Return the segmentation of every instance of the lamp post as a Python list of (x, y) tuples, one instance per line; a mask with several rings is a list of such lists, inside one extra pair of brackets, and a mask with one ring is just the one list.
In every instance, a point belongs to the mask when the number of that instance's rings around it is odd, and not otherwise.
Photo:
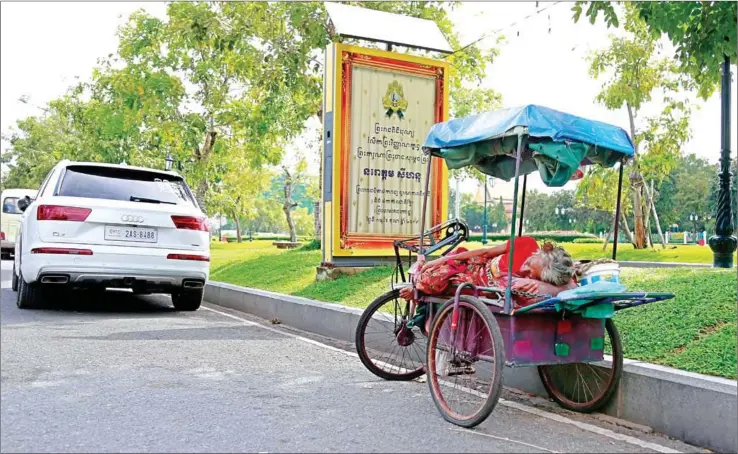
[[(555, 207), (555, 215), (563, 217), (570, 210), (569, 208), (559, 205)], [(561, 227), (561, 222), (566, 223), (565, 219), (559, 218), (559, 222), (557, 222), (558, 226)], [(571, 219), (570, 222), (571, 224)]]
[(722, 68), (721, 107), (721, 170), (719, 174), (719, 185), (718, 200), (716, 212), (715, 234), (709, 239), (708, 243), (713, 252), (713, 267), (733, 268), (733, 256), (738, 246), (738, 239), (733, 235), (734, 229), (734, 222), (732, 213), (731, 192), (731, 180), (732, 174), (730, 170), (730, 98), (731, 84), (730, 61), (729, 57), (725, 56)]
[(484, 189), (484, 199), (483, 222), (483, 229), (482, 244), (485, 245), (487, 244), (487, 187), (487, 177), (485, 174)]
[(165, 158), (165, 170), (167, 171), (171, 171), (174, 161), (174, 159), (170, 153), (167, 153), (167, 154)]
[(695, 236), (696, 239), (697, 237), (697, 221), (699, 220), (699, 216), (697, 214), (693, 213), (691, 213), (689, 217), (690, 221), (694, 222), (693, 223), (693, 228)]

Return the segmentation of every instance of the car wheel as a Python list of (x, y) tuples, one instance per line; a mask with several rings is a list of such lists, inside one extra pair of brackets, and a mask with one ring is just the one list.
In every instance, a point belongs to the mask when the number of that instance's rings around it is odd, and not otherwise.
[(42, 301), (42, 291), (41, 284), (37, 282), (29, 284), (25, 282), (21, 271), (18, 277), (17, 307), (21, 309), (26, 309), (38, 307)]
[(187, 290), (174, 293), (171, 296), (174, 307), (177, 311), (197, 311), (201, 305), (203, 297), (203, 290)]
[(16, 292), (18, 291), (18, 277), (16, 273), (16, 269), (15, 262), (13, 263), (12, 278), (12, 284), (11, 286), (13, 291)]

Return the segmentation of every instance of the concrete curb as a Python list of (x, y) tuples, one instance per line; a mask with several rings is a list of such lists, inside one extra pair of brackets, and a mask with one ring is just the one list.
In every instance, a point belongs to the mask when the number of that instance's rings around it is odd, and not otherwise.
[[(689, 443), (722, 452), (738, 452), (738, 387), (736, 381), (687, 372), (643, 362), (625, 360), (623, 377), (618, 392), (603, 412), (608, 415), (649, 426), (659, 432)], [(217, 282), (209, 282), (205, 289), (205, 300), (210, 303), (254, 315), (267, 320), (278, 318), (282, 323), (301, 330), (347, 342), (353, 342), (355, 329), (362, 310), (345, 306)], [(506, 368), (504, 382), (505, 386), (519, 389), (538, 396), (547, 396), (535, 368)]]

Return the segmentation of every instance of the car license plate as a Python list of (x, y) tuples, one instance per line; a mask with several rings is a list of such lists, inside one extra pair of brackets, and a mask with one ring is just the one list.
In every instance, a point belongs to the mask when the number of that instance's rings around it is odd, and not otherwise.
[(112, 226), (105, 226), (105, 239), (113, 241), (141, 242), (152, 243), (156, 243), (158, 240), (158, 234), (157, 229), (151, 228)]

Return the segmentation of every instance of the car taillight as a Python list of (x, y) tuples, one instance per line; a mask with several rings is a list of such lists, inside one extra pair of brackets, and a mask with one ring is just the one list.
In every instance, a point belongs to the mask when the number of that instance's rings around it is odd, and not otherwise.
[(0, 232), (0, 240), (5, 240), (6, 238), (6, 236), (4, 232)]
[(203, 231), (208, 232), (208, 227), (206, 218), (202, 217), (186, 216), (182, 216), (173, 215), (171, 218), (174, 224), (177, 229), (183, 229)]
[(92, 210), (88, 208), (73, 207), (49, 205), (39, 205), (37, 212), (37, 220), (71, 221), (82, 222), (86, 220)]
[(180, 260), (206, 261), (208, 262), (211, 260), (208, 256), (189, 254), (168, 254), (167, 259)]
[(93, 255), (93, 251), (88, 249), (61, 248), (47, 247), (43, 247), (41, 248), (35, 248), (31, 250), (31, 254), (56, 254), (79, 255), (84, 255), (89, 256)]

